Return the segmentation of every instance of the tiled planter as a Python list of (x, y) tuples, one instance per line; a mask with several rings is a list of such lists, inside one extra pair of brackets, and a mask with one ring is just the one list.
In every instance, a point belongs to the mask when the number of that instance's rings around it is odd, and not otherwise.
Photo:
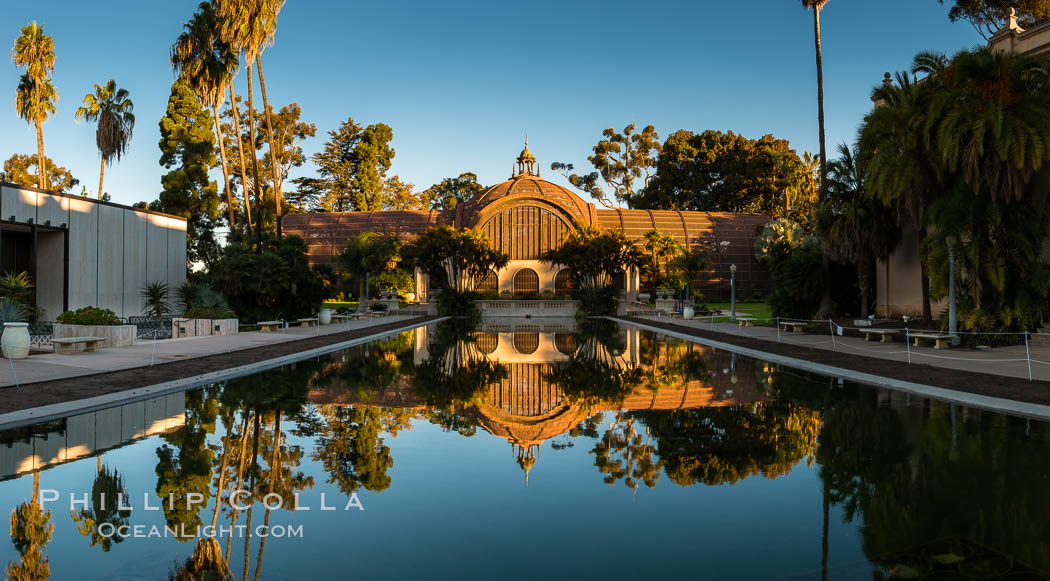
[(137, 325), (104, 326), (100, 325), (79, 325), (59, 323), (55, 323), (53, 329), (53, 338), (57, 339), (89, 336), (105, 338), (98, 344), (98, 348), (121, 347), (132, 346), (136, 345)]

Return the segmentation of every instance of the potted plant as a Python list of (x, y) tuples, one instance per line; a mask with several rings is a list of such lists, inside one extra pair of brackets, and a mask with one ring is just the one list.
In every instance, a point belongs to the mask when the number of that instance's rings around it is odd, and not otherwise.
[(0, 297), (0, 320), (4, 325), (3, 333), (0, 337), (0, 346), (5, 357), (12, 359), (23, 359), (28, 356), (30, 348), (30, 337), (28, 329), (28, 325), (25, 321), (29, 310), (22, 304), (7, 297)]
[(137, 325), (127, 325), (111, 310), (89, 306), (79, 309), (65, 312), (58, 316), (53, 332), (53, 338), (66, 338), (90, 336), (105, 338), (98, 346), (102, 348), (111, 347), (134, 346), (136, 341), (137, 331)]
[(225, 296), (203, 283), (186, 283), (177, 291), (184, 310), (183, 316), (172, 320), (172, 337), (234, 334), (239, 332), (239, 320), (230, 308)]

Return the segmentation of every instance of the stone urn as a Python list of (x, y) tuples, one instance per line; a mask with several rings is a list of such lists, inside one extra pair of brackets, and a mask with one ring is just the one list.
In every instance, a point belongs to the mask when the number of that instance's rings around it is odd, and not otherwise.
[(639, 293), (637, 296), (639, 302), (643, 303), (647, 303), (648, 302), (650, 298), (650, 294), (648, 293)]
[(4, 323), (4, 329), (2, 335), (0, 335), (0, 345), (3, 349), (3, 354), (10, 359), (23, 359), (28, 356), (30, 348), (30, 337), (27, 323), (9, 322), (11, 323)]
[(319, 310), (318, 317), (318, 323), (321, 325), (326, 325), (331, 324), (332, 318), (332, 309), (327, 308), (323, 308)]
[(683, 307), (683, 311), (682, 315), (683, 319), (694, 319), (694, 307), (690, 306)]

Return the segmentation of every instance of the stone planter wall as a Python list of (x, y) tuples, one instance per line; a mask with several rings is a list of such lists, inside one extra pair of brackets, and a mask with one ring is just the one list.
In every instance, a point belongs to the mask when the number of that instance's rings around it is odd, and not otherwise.
[(172, 338), (178, 338), (213, 335), (227, 335), (239, 333), (239, 319), (195, 319), (177, 318), (172, 320)]
[(484, 300), (476, 302), (483, 317), (575, 317), (579, 301), (568, 300)]
[(91, 336), (105, 338), (102, 342), (97, 345), (100, 348), (135, 346), (138, 326), (132, 325), (106, 326), (96, 325), (79, 325), (55, 323), (53, 329), (53, 338), (67, 338)]

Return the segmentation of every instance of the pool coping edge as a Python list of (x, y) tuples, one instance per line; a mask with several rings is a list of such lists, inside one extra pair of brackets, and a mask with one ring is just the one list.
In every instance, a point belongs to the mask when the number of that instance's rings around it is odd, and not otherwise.
[(889, 388), (938, 400), (1027, 418), (1050, 421), (1050, 406), (976, 394), (911, 382), (819, 363), (815, 363), (793, 357), (785, 356), (667, 329), (658, 326), (625, 320), (615, 317), (608, 317), (610, 320), (686, 340), (770, 362), (785, 365), (831, 377), (844, 379), (872, 386)]
[(147, 386), (76, 400), (41, 406), (0, 414), (0, 430), (7, 430), (90, 412), (197, 388), (208, 384), (244, 376), (353, 347), (392, 335), (443, 321), (449, 317), (439, 317), (435, 319), (410, 324), (373, 334), (248, 364), (182, 378)]

